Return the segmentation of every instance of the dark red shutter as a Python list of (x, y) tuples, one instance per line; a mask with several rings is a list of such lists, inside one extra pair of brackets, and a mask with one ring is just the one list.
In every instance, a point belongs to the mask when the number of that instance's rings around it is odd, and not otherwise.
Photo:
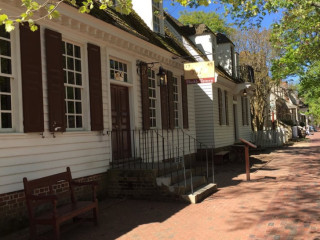
[(174, 116), (174, 95), (173, 78), (173, 74), (171, 71), (167, 71), (167, 81), (168, 99), (168, 103), (169, 123), (169, 127), (170, 129), (174, 129), (175, 125)]
[(245, 114), (244, 101), (244, 97), (241, 97), (241, 102), (242, 116), (242, 124), (244, 127), (245, 123)]
[(218, 102), (219, 118), (219, 125), (222, 125), (222, 93), (220, 88), (218, 88)]
[(182, 77), (181, 75), (181, 84), (182, 100), (182, 104), (183, 122), (183, 128), (185, 129), (189, 128), (188, 110), (188, 103), (187, 86), (186, 82), (183, 75)]
[(226, 125), (229, 125), (229, 119), (228, 104), (228, 92), (226, 91), (224, 91), (225, 99), (225, 111)]
[(92, 44), (88, 44), (88, 59), (89, 81), (90, 102), (91, 122), (91, 131), (101, 131), (104, 129), (103, 122), (103, 109), (102, 92), (102, 88), (101, 65), (101, 60), (100, 47)]
[(169, 124), (168, 111), (168, 93), (167, 86), (160, 85), (161, 104), (161, 115), (162, 125), (162, 129), (168, 129)]
[(65, 103), (64, 76), (63, 68), (62, 45), (62, 35), (59, 33), (45, 28), (46, 61), (47, 73), (48, 95), (49, 124), (49, 132), (64, 132), (66, 127), (65, 124)]
[(149, 106), (150, 108), (149, 98), (149, 94), (148, 75), (148, 67), (146, 63), (142, 62), (140, 63), (140, 67), (141, 87), (141, 95), (142, 115), (142, 119), (143, 129), (146, 130), (150, 129), (150, 113)]
[(28, 24), (23, 25), (25, 26), (20, 25), (20, 38), (21, 66), (22, 84), (22, 88), (24, 128), (24, 132), (44, 132), (44, 122), (43, 99), (42, 76), (41, 52), (40, 29), (34, 32), (30, 31)]

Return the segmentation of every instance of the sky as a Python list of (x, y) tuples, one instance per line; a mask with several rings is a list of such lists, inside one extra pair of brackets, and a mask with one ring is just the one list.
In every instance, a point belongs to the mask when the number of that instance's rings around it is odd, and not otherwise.
[[(164, 10), (177, 19), (179, 18), (181, 12), (185, 10), (190, 11), (202, 11), (206, 12), (213, 11), (217, 12), (221, 14), (221, 17), (225, 17), (223, 15), (223, 8), (222, 6), (218, 6), (214, 4), (211, 4), (207, 7), (202, 7), (194, 8), (184, 7), (179, 4), (175, 4), (173, 7), (171, 4), (172, 0), (163, 0), (163, 6)], [(264, 28), (269, 29), (272, 23), (281, 19), (281, 11), (279, 11), (279, 13), (270, 14), (265, 16), (263, 21), (262, 22), (262, 28)], [(298, 78), (296, 77), (291, 77), (289, 78), (293, 80), (293, 82), (291, 81), (288, 83), (292, 83), (297, 84), (298, 82)], [(231, 23), (233, 22), (231, 18), (232, 17), (227, 17), (227, 23)]]
[[(184, 7), (179, 4), (175, 4), (173, 7), (171, 4), (172, 0), (163, 0), (163, 8), (171, 15), (178, 19), (180, 15), (180, 11), (181, 12), (185, 10), (190, 11), (202, 11), (206, 12), (213, 11), (220, 13), (222, 17), (223, 15), (223, 8), (222, 6), (218, 6), (215, 4), (211, 4), (207, 7), (202, 7), (194, 8)], [(267, 15), (264, 19), (262, 23), (262, 27), (268, 29), (274, 20), (279, 20), (281, 16), (281, 13), (279, 13), (275, 14)], [(227, 17), (227, 21), (228, 23), (232, 23), (232, 21), (231, 17)]]

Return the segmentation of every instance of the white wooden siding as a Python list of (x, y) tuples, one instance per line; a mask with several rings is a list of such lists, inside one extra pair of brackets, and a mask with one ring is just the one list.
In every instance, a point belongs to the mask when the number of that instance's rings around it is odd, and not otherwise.
[[(234, 122), (233, 113), (232, 96), (231, 92), (233, 91), (232, 89), (228, 88), (217, 83), (213, 85), (213, 104), (214, 112), (215, 112), (213, 121), (214, 123), (214, 136), (215, 148), (218, 148), (231, 145), (234, 143)], [(229, 125), (224, 124), (222, 125), (219, 124), (219, 118), (218, 97), (218, 88), (220, 88), (223, 94), (225, 90), (226, 90), (228, 94), (228, 109), (229, 121)], [(224, 110), (222, 112), (224, 115)]]

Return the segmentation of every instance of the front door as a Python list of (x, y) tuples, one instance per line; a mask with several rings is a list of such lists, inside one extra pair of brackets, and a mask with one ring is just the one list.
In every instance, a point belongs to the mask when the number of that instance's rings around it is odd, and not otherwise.
[(115, 85), (111, 85), (111, 100), (112, 122), (112, 152), (113, 160), (125, 159), (131, 157), (131, 144), (130, 123), (129, 98), (128, 89), (129, 88)]

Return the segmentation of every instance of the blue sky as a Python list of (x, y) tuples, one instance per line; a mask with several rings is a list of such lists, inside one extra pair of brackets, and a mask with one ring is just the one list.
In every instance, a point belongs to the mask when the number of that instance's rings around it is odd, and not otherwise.
[[(163, 0), (163, 6), (166, 11), (173, 16), (178, 19), (180, 14), (179, 13), (185, 10), (190, 11), (206, 11), (204, 12), (214, 11), (220, 13), (222, 17), (223, 15), (223, 8), (222, 6), (218, 6), (215, 4), (211, 4), (207, 7), (203, 7), (195, 8), (184, 7), (178, 4), (176, 4), (173, 6), (171, 6), (171, 0)], [(281, 16), (281, 12), (277, 14), (272, 14), (268, 16), (265, 17), (262, 23), (262, 27), (269, 28), (269, 27), (272, 23), (275, 20), (279, 20)], [(228, 23), (232, 23), (232, 19), (229, 17), (227, 17), (227, 21)]]

